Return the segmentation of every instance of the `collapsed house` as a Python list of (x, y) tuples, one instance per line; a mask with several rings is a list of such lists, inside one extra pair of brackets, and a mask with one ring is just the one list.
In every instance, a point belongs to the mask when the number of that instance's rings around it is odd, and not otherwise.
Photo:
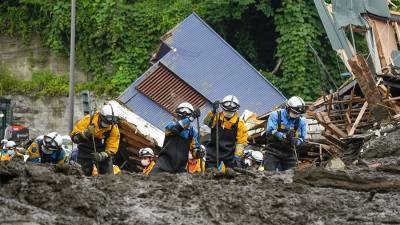
[[(222, 99), (226, 95), (233, 94), (237, 96), (241, 105), (241, 113), (247, 109), (255, 113), (260, 114), (271, 109), (275, 106), (283, 103), (286, 99), (275, 87), (209, 26), (197, 15), (193, 13), (161, 38), (161, 44), (158, 51), (151, 59), (151, 65), (149, 69), (125, 90), (123, 94), (113, 103), (124, 119), (121, 125), (121, 138), (120, 153), (117, 160), (123, 168), (133, 171), (138, 170), (139, 163), (138, 156), (138, 150), (142, 147), (152, 147), (158, 150), (164, 138), (162, 130), (171, 119), (177, 106), (185, 100), (201, 110), (200, 122), (211, 108), (214, 101)], [(202, 126), (199, 133), (204, 136), (207, 130)]]

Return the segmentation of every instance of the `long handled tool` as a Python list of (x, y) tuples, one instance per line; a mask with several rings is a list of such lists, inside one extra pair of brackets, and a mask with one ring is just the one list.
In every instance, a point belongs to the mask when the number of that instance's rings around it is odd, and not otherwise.
[[(200, 139), (201, 141), (200, 126), (199, 117), (197, 117), (197, 121), (198, 137), (198, 141), (200, 145), (201, 143)], [(201, 173), (204, 174), (204, 169), (203, 165), (204, 161), (203, 162), (203, 157), (200, 158), (200, 163)]]
[[(90, 121), (89, 126), (93, 126), (93, 130), (95, 131), (95, 125), (93, 123), (93, 118), (97, 107), (96, 102), (94, 98), (92, 98), (92, 110), (90, 112)], [(92, 138), (94, 153), (97, 154), (97, 150), (95, 140), (94, 133), (92, 134)], [(96, 160), (95, 160), (97, 172), (98, 175), (97, 176), (101, 175), (100, 174), (99, 162)]]
[(299, 162), (297, 150), (296, 144), (294, 144), (293, 147), (294, 156), (296, 161), (296, 166), (298, 167), (299, 166)]
[(216, 153), (217, 169), (219, 166), (219, 112), (217, 109), (216, 114)]

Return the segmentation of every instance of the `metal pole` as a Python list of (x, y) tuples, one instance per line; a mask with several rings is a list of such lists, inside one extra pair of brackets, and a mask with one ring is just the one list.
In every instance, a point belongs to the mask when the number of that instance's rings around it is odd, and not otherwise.
[(76, 0), (71, 0), (71, 30), (70, 51), (70, 64), (69, 85), (69, 109), (68, 126), (69, 132), (71, 132), (73, 128), (74, 108), (74, 82), (75, 66), (74, 61), (75, 63), (75, 29), (76, 9)]

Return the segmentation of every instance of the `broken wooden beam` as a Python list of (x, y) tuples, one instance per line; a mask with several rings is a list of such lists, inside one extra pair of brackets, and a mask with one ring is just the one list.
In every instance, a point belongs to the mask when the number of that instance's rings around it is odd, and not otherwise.
[(361, 55), (356, 55), (348, 61), (357, 80), (361, 90), (365, 97), (370, 107), (370, 109), (376, 121), (379, 122), (385, 121), (390, 119), (390, 114), (386, 108), (377, 104), (383, 104), (383, 99), (375, 83), (375, 80), (363, 56)]
[(363, 106), (354, 123), (351, 129), (348, 134), (350, 136), (352, 136), (354, 133), (359, 123), (364, 115), (365, 112), (368, 106), (368, 102), (366, 101)]

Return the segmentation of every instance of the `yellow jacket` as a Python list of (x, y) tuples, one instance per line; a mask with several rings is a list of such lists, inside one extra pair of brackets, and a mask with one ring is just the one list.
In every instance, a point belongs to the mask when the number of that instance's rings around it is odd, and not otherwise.
[[(99, 118), (99, 112), (96, 112), (93, 116), (92, 122), (95, 127), (95, 132), (94, 137), (100, 139), (101, 139), (105, 138), (105, 134), (111, 130), (109, 136), (105, 142), (105, 148), (107, 152), (112, 154), (113, 155), (114, 155), (118, 152), (120, 134), (119, 129), (117, 124), (113, 125), (111, 129), (111, 127), (105, 128), (100, 128), (98, 124)], [(78, 133), (83, 134), (84, 130), (89, 127), (90, 121), (90, 115), (88, 115), (84, 117), (84, 118), (77, 122), (73, 130), (69, 136), (73, 137), (78, 134)]]
[[(223, 130), (224, 129), (231, 129), (234, 124), (236, 124), (237, 120), (239, 119), (237, 130), (235, 156), (240, 157), (242, 156), (244, 151), (244, 147), (248, 144), (248, 131), (246, 126), (243, 120), (239, 118), (239, 116), (237, 112), (230, 118), (226, 118), (223, 113), (224, 112), (220, 112), (219, 115), (219, 123)], [(211, 119), (213, 118), (214, 114), (210, 111), (204, 119), (203, 123), (211, 128), (214, 128), (216, 124), (217, 120), (217, 116), (215, 116), (211, 124)]]
[(187, 172), (192, 174), (197, 173), (201, 173), (203, 168), (203, 172), (205, 169), (205, 164), (204, 160), (201, 166), (201, 160), (199, 159), (190, 159), (192, 160), (188, 160), (187, 168)]
[[(243, 120), (239, 119), (237, 131), (236, 143), (238, 144), (247, 145), (248, 143), (248, 131), (246, 126)], [(229, 119), (224, 116), (223, 112), (220, 112), (219, 117), (220, 121), (219, 123), (223, 129), (231, 129), (231, 128), (237, 121), (239, 117), (237, 111), (234, 115), (234, 116)], [(204, 124), (208, 126), (214, 114), (210, 111), (204, 119)], [(216, 124), (217, 117), (215, 116), (212, 124), (210, 128), (214, 128)]]
[(145, 168), (143, 169), (143, 173), (146, 175), (148, 175), (151, 171), (153, 168), (155, 164), (155, 162), (153, 159), (150, 164)]

